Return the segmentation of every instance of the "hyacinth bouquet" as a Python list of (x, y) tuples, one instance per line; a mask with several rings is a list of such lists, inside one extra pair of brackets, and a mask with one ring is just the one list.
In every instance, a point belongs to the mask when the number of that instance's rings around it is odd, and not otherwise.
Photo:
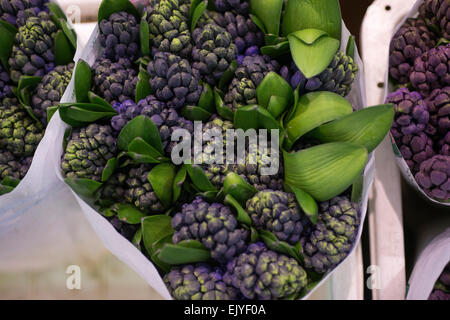
[[(80, 198), (79, 202), (101, 238), (109, 230), (115, 234), (105, 244), (122, 259), (131, 265), (166, 298), (199, 300), (258, 299), (297, 299), (305, 296), (348, 255), (358, 239), (362, 226), (361, 196), (364, 170), (369, 156), (389, 131), (395, 113), (391, 104), (369, 108), (351, 104), (347, 98), (360, 71), (355, 60), (356, 49), (353, 38), (341, 39), (342, 22), (338, 1), (266, 0), (239, 1), (229, 0), (153, 0), (138, 9), (127, 0), (103, 0), (98, 13), (98, 29), (93, 39), (94, 60), (90, 51), (76, 64), (73, 80), (74, 101), (60, 104), (58, 114), (67, 125), (59, 171), (65, 181)], [(126, 252), (115, 249), (123, 244), (123, 238), (128, 239)]]
[(0, 195), (11, 192), (27, 173), (33, 160), (33, 156), (44, 134), (47, 123), (56, 110), (62, 96), (71, 78), (74, 64), (73, 59), (76, 48), (76, 34), (68, 25), (66, 17), (57, 4), (44, 0), (28, 0), (6, 1), (1, 0), (0, 5), (0, 41), (1, 45), (0, 54)]
[(395, 154), (400, 160), (400, 166), (408, 181), (434, 202), (450, 206), (450, 71), (449, 67), (450, 49), (448, 42), (450, 38), (450, 25), (448, 21), (450, 10), (450, 3), (445, 0), (426, 0), (417, 2), (410, 15), (402, 24), (391, 39), (389, 61), (389, 77), (391, 81), (390, 92), (386, 98), (386, 103), (393, 103), (395, 110), (395, 119), (391, 129), (391, 135)]
[(431, 300), (450, 300), (450, 264), (448, 264), (444, 269), (436, 282), (430, 295), (428, 299)]

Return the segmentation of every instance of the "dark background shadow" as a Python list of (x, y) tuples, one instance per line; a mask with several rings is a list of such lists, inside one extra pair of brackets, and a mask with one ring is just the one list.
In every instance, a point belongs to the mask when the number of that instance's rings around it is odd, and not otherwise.
[(371, 0), (340, 0), (340, 2), (343, 19), (347, 27), (350, 31), (355, 37), (359, 46), (360, 40), (359, 42), (360, 34), (360, 30), (363, 19), (368, 6), (369, 6), (374, 2)]

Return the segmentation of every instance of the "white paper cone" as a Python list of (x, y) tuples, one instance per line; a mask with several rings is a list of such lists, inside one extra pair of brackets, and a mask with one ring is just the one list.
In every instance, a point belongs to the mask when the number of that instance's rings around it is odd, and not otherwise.
[(427, 300), (430, 295), (437, 280), (446, 266), (450, 261), (450, 228), (434, 238), (421, 253), (415, 265), (409, 281), (409, 288), (407, 294), (407, 300)]
[[(105, 249), (85, 219), (80, 214), (81, 210), (69, 187), (56, 175), (54, 162), (61, 153), (56, 154), (55, 143), (61, 144), (61, 137), (55, 129), (60, 123), (59, 117), (53, 117), (47, 127), (43, 138), (38, 146), (27, 174), (13, 191), (0, 197), (0, 272), (34, 270), (47, 267), (63, 261), (73, 260), (80, 255), (91, 259), (104, 253)], [(83, 52), (80, 43), (78, 43), (76, 56)], [(68, 87), (66, 92), (71, 91)]]

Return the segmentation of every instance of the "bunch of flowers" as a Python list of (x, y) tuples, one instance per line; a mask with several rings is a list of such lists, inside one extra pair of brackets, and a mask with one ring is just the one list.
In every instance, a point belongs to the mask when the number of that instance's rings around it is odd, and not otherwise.
[(0, 41), (3, 48), (0, 59), (0, 195), (12, 191), (26, 174), (31, 164), (34, 153), (44, 134), (48, 121), (55, 111), (71, 78), (74, 64), (72, 60), (76, 49), (76, 36), (73, 30), (68, 27), (66, 19), (60, 8), (54, 3), (43, 0), (26, 0), (8, 1), (0, 1)]
[[(101, 4), (98, 16), (100, 49), (92, 66), (81, 59), (76, 66), (74, 76), (76, 102), (60, 104), (59, 115), (70, 126), (60, 167), (66, 182), (154, 264), (175, 299), (293, 299), (305, 295), (311, 285), (333, 270), (351, 251), (361, 230), (360, 189), (355, 182), (360, 180), (368, 156), (388, 132), (393, 118), (393, 106), (387, 105), (356, 111), (364, 106), (352, 106), (346, 98), (358, 73), (353, 38), (345, 39), (347, 50), (341, 50), (341, 19), (338, 2), (326, 1), (335, 15), (334, 24), (301, 25), (293, 1), (238, 1), (154, 0), (137, 10), (128, 0), (105, 1)], [(308, 16), (308, 8), (299, 13)], [(322, 22), (329, 18), (322, 12)]]
[(448, 202), (450, 198), (450, 151), (449, 147), (450, 131), (450, 74), (449, 69), (450, 45), (446, 44), (448, 37), (447, 11), (449, 6), (447, 1), (440, 0), (434, 1), (426, 0), (420, 5), (419, 14), (416, 18), (409, 18), (394, 36), (391, 41), (389, 67), (390, 77), (397, 86), (397, 90), (387, 96), (386, 103), (394, 103), (395, 111), (395, 118), (391, 131), (396, 147), (406, 162), (417, 183), (428, 196), (440, 202)]

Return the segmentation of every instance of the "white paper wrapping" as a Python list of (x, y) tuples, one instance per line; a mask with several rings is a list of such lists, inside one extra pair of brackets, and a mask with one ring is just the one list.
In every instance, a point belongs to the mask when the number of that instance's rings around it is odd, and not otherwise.
[[(165, 299), (172, 299), (162, 279), (153, 264), (133, 245), (119, 234), (107, 220), (92, 207), (72, 191), (82, 209), (84, 214), (92, 227), (107, 248), (117, 257), (132, 268), (136, 272)], [(57, 138), (52, 153), (55, 174), (63, 181), (60, 170), (60, 162), (62, 151), (62, 143), (65, 130), (68, 126), (61, 121), (58, 114), (55, 114), (54, 120), (51, 124), (52, 130)], [(363, 75), (363, 65), (358, 52), (355, 52), (355, 59), (359, 67), (359, 71), (352, 90), (348, 97), (349, 100), (355, 108), (360, 109), (366, 106), (364, 78)], [(363, 199), (361, 205), (361, 222), (357, 238), (352, 251), (360, 239), (367, 209), (368, 196), (374, 173), (374, 161), (371, 153), (364, 174)], [(81, 57), (92, 66), (99, 53), (100, 49), (98, 41), (98, 28), (96, 28), (93, 33), (82, 54)], [(342, 45), (341, 50), (345, 50), (346, 43), (350, 34), (346, 27), (343, 25)], [(75, 101), (73, 81), (67, 89), (73, 93), (68, 92), (65, 101)], [(323, 283), (332, 273), (328, 273), (321, 281), (319, 285)]]
[[(55, 174), (54, 154), (56, 140), (60, 137), (54, 132), (55, 125), (60, 122), (55, 116), (50, 122), (40, 143), (33, 157), (32, 163), (25, 177), (13, 191), (0, 197), (0, 272), (34, 270), (47, 267), (59, 262), (84, 257), (91, 259), (106, 251), (86, 221), (80, 214), (80, 207), (67, 186)], [(81, 45), (78, 41), (76, 57), (82, 52)]]
[(435, 284), (445, 267), (450, 261), (450, 228), (434, 238), (421, 253), (415, 265), (408, 284), (409, 288), (407, 294), (407, 300), (427, 300), (432, 291)]
[[(390, 135), (393, 149), (396, 160), (402, 174), (409, 184), (431, 202), (445, 206), (450, 206), (450, 202), (442, 202), (434, 199), (428, 196), (420, 186), (419, 186), (406, 162), (403, 158), (398, 148), (392, 135)], [(414, 5), (410, 11), (399, 24), (395, 29), (391, 37), (396, 33), (407, 19), (418, 15), (418, 10), (423, 0), (418, 0)], [(385, 87), (385, 93), (384, 102), (389, 94), (389, 93), (393, 92), (394, 88), (393, 84), (389, 80), (389, 56), (387, 65), (388, 67), (386, 74), (385, 83), (389, 84)]]

